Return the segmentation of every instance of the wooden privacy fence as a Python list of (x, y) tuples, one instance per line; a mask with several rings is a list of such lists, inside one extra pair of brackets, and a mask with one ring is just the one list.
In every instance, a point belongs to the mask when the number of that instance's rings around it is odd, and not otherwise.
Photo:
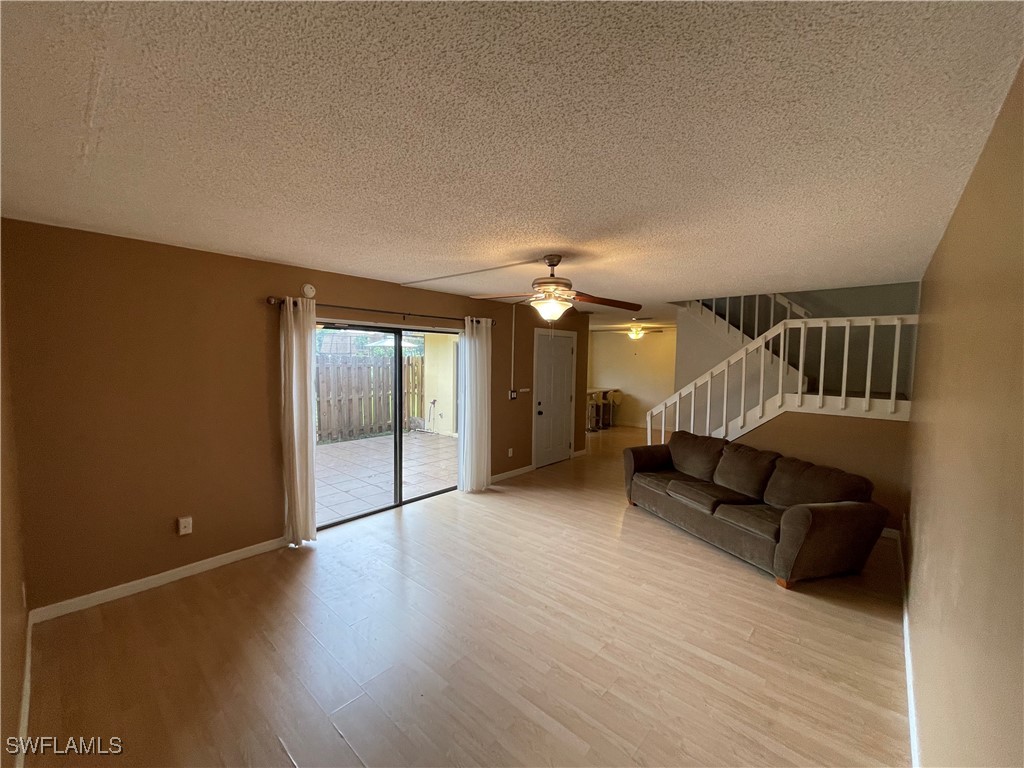
[[(362, 355), (346, 355), (321, 353), (316, 355), (315, 383), (317, 443), (342, 441), (389, 433), (394, 430), (394, 393), (393, 358)], [(405, 393), (401, 427), (405, 431), (422, 428), (424, 423), (423, 356), (402, 357), (403, 366), (401, 382)]]

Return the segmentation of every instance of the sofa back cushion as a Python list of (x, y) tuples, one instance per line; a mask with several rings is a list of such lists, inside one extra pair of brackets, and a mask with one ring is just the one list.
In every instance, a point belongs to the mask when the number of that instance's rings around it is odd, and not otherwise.
[(675, 469), (700, 480), (711, 481), (722, 454), (722, 450), (729, 442), (724, 439), (695, 435), (685, 431), (675, 431), (669, 439), (669, 448)]
[(812, 464), (795, 458), (783, 457), (776, 462), (775, 470), (768, 483), (764, 497), (766, 502), (777, 507), (788, 507), (799, 504), (851, 501), (870, 502), (873, 486), (868, 479), (831, 467)]
[(758, 450), (739, 443), (730, 443), (724, 447), (722, 458), (714, 473), (714, 482), (719, 485), (739, 492), (755, 499), (762, 499), (767, 484), (774, 471), (776, 460), (781, 455), (775, 452)]

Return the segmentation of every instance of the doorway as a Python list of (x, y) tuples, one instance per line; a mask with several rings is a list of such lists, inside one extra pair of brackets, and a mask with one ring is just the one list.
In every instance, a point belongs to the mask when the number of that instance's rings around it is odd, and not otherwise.
[(391, 508), (410, 501), (454, 489), (457, 484), (457, 393), (455, 387), (457, 368), (457, 333), (356, 326), (326, 322), (318, 323), (315, 339), (314, 396), (316, 515), (318, 530)]
[(535, 329), (534, 360), (534, 429), (533, 462), (535, 467), (540, 467), (570, 458), (573, 450), (576, 332), (570, 331)]

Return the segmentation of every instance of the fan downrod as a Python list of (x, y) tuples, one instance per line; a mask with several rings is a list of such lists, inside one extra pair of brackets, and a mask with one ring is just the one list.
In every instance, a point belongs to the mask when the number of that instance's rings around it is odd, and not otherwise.
[(563, 257), (559, 254), (548, 254), (543, 257), (543, 261), (550, 269), (552, 278), (554, 275), (554, 270), (560, 263)]

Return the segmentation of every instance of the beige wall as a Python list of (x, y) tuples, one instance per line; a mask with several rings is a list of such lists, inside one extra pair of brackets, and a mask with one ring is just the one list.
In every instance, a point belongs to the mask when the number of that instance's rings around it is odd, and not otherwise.
[[(22, 584), (24, 577), (17, 463), (11, 416), (11, 398), (8, 383), (8, 364), (6, 322), (4, 320), (4, 331), (0, 338), (0, 439), (2, 469), (0, 492), (0, 685), (0, 735), (6, 737), (17, 734), (23, 673), (27, 613), (22, 601)], [(0, 752), (0, 766), (14, 765), (13, 757), (4, 750)], [(5, 304), (3, 311), (6, 316), (7, 309)]]
[(806, 413), (787, 412), (759, 426), (735, 441), (763, 450), (772, 450), (782, 454), (818, 464), (833, 466), (868, 478), (874, 485), (873, 500), (889, 509), (891, 513), (886, 525), (899, 529), (910, 504), (909, 443), (909, 424), (901, 422)]
[[(424, 428), (448, 436), (457, 435), (456, 424), (456, 349), (459, 337), (449, 334), (425, 333), (424, 338), (424, 393), (425, 397)], [(435, 402), (431, 413), (431, 400)]]
[(909, 629), (921, 761), (923, 765), (1021, 765), (1024, 673), (1022, 532), (1024, 513), (1022, 426), (1022, 343), (1024, 339), (1024, 264), (1022, 82), (1020, 72), (923, 280), (911, 434), (913, 490), (910, 516)]
[[(467, 314), (494, 318), (492, 381), (492, 471), (497, 474), (531, 463), (530, 402), (507, 400), (511, 359), (511, 305), (407, 288), (388, 283), (72, 230), (3, 220), (3, 299), (9, 344), (14, 436), (17, 441), (26, 573), (30, 607), (49, 604), (278, 537), (282, 532), (282, 499), (280, 479), (278, 313), (264, 302), (267, 295), (296, 294), (305, 281), (317, 285), (319, 302), (461, 317)], [(532, 327), (546, 327), (533, 310), (518, 310), (516, 328), (516, 377), (521, 386), (532, 386)], [(570, 310), (556, 326), (579, 333), (578, 364), (586, 371), (588, 317)], [(585, 376), (578, 371), (576, 444), (585, 445)], [(321, 316), (400, 324), (401, 318), (373, 313), (321, 310)], [(173, 521), (180, 514), (194, 515), (195, 534), (178, 538)]]
[(589, 387), (617, 387), (623, 394), (623, 403), (615, 410), (615, 424), (629, 426), (646, 426), (646, 412), (674, 392), (676, 335), (674, 329), (666, 329), (663, 333), (646, 335), (638, 340), (633, 340), (623, 333), (595, 332), (590, 333), (590, 358)]

